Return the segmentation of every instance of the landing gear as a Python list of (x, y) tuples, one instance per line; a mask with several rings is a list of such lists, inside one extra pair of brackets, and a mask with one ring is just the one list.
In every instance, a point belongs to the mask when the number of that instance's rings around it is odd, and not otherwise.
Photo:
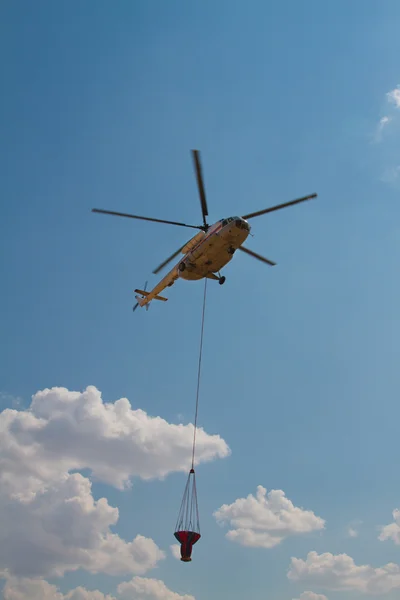
[(184, 271), (186, 267), (185, 262), (184, 264), (183, 262), (179, 264), (179, 268), (178, 266), (180, 272), (183, 272)]
[(228, 252), (231, 256), (232, 255), (235, 253), (236, 249), (231, 246), (228, 250)]
[(226, 279), (226, 277), (225, 276), (221, 276), (219, 272), (218, 271), (218, 275), (214, 273), (211, 272), (207, 274), (206, 273), (205, 277), (218, 281), (220, 285), (223, 285), (225, 283)]

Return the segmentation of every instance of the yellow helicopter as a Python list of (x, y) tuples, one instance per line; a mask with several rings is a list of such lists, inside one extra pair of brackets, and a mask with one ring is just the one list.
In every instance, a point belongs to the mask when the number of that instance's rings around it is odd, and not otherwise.
[(315, 193), (295, 200), (241, 216), (234, 216), (219, 220), (212, 225), (207, 224), (208, 209), (203, 180), (199, 151), (192, 150), (194, 164), (200, 199), (203, 221), (202, 225), (190, 225), (183, 223), (94, 208), (92, 212), (100, 213), (197, 229), (199, 232), (155, 269), (152, 273), (157, 274), (171, 261), (180, 254), (184, 255), (179, 261), (157, 285), (150, 291), (135, 289), (137, 303), (133, 308), (134, 312), (138, 306), (149, 308), (149, 303), (153, 300), (167, 301), (165, 297), (159, 295), (165, 288), (173, 285), (178, 278), (189, 280), (199, 280), (205, 278), (216, 280), (222, 285), (226, 278), (220, 274), (221, 269), (231, 261), (236, 250), (240, 250), (271, 266), (277, 264), (243, 246), (251, 230), (248, 220), (258, 216), (300, 203), (318, 196)]

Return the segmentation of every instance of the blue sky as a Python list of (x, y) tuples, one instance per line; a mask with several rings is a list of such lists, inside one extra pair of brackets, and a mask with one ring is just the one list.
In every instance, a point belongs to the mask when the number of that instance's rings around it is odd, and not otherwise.
[[(332, 600), (363, 597), (355, 587), (333, 592), (328, 585), (287, 579), (291, 556), (304, 560), (309, 552), (347, 554), (359, 565), (400, 564), (399, 548), (392, 540), (378, 541), (380, 527), (393, 522), (392, 512), (400, 503), (396, 461), (398, 442), (399, 267), (399, 158), (400, 108), (386, 95), (400, 84), (398, 41), (400, 9), (398, 1), (274, 2), (140, 2), (32, 3), (15, 0), (0, 7), (2, 183), (0, 233), (2, 293), (0, 297), (0, 386), (2, 411), (20, 397), (19, 411), (29, 407), (33, 393), (55, 386), (78, 392), (95, 385), (107, 403), (126, 396), (133, 406), (174, 424), (193, 420), (203, 284), (180, 281), (168, 291), (169, 301), (132, 314), (133, 288), (157, 282), (150, 271), (190, 237), (190, 230), (91, 214), (93, 207), (196, 223), (202, 219), (189, 149), (200, 148), (211, 220), (250, 212), (317, 191), (318, 200), (253, 220), (249, 247), (279, 263), (273, 270), (247, 256), (238, 254), (225, 270), (226, 284), (222, 287), (209, 281), (199, 422), (208, 434), (219, 434), (231, 448), (231, 456), (200, 465), (197, 470), (202, 534), (190, 565), (181, 564), (168, 551), (185, 482), (184, 472), (173, 472), (160, 482), (135, 479), (131, 490), (120, 491), (104, 482), (93, 481), (94, 498), (105, 497), (120, 513), (114, 531), (127, 541), (139, 534), (153, 539), (168, 557), (144, 577), (161, 579), (174, 592), (210, 600), (222, 597), (291, 600), (309, 589)], [(293, 503), (326, 520), (325, 530), (289, 536), (274, 548), (245, 547), (224, 537), (229, 527), (219, 527), (212, 512), (256, 492), (257, 486), (283, 491)], [(46, 577), (65, 594), (79, 585), (113, 594), (123, 578), (80, 569), (68, 571), (63, 578)], [(384, 595), (389, 600), (397, 599), (398, 587)], [(358, 537), (347, 536), (349, 526), (357, 528)]]

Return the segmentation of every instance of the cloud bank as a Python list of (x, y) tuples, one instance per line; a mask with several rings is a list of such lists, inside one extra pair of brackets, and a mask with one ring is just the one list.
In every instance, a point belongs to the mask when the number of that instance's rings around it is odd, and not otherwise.
[(381, 528), (381, 532), (379, 536), (379, 540), (382, 541), (392, 540), (396, 545), (400, 545), (400, 509), (395, 509), (392, 514), (393, 516), (393, 523), (392, 523)]
[[(109, 505), (106, 498), (94, 499), (90, 479), (76, 471), (87, 470), (99, 480), (121, 489), (128, 486), (132, 476), (147, 479), (162, 478), (175, 471), (186, 471), (190, 458), (193, 429), (191, 425), (173, 425), (159, 417), (151, 417), (139, 409), (134, 410), (126, 398), (110, 403), (104, 403), (98, 390), (90, 385), (83, 393), (60, 388), (45, 389), (34, 395), (29, 410), (7, 409), (0, 413), (0, 563), (10, 576), (25, 578), (61, 576), (68, 571), (84, 569), (92, 573), (105, 573), (111, 575), (143, 575), (165, 558), (165, 554), (153, 540), (140, 534), (128, 542), (112, 531), (119, 518), (118, 509)], [(198, 462), (228, 456), (230, 451), (223, 438), (198, 430)]]
[(181, 595), (170, 590), (166, 586), (163, 581), (159, 580), (136, 577), (129, 582), (125, 582), (120, 584), (117, 589), (118, 593), (118, 597), (122, 600), (132, 600), (136, 599), (145, 600), (196, 600), (192, 595)]
[[(5, 410), (0, 414), (0, 467), (3, 479), (12, 484), (12, 479), (24, 477), (33, 485), (35, 478), (40, 481), (53, 479), (61, 471), (89, 469), (96, 479), (122, 489), (133, 476), (147, 479), (162, 478), (175, 471), (186, 471), (189, 467), (193, 434), (193, 425), (171, 424), (160, 417), (152, 417), (140, 409), (133, 410), (128, 399), (122, 398), (113, 403), (104, 403), (100, 392), (92, 385), (83, 392), (75, 392), (62, 388), (45, 389), (34, 395), (29, 411)], [(230, 451), (225, 441), (218, 435), (209, 435), (200, 428), (197, 433), (197, 459), (198, 463), (228, 456)]]
[(291, 581), (301, 582), (335, 591), (356, 591), (368, 594), (384, 594), (396, 589), (400, 589), (400, 566), (391, 563), (379, 568), (375, 568), (368, 565), (357, 566), (352, 558), (346, 554), (336, 555), (329, 553), (319, 554), (314, 551), (308, 553), (306, 560), (292, 557), (288, 577)]
[(4, 600), (196, 600), (192, 595), (181, 595), (170, 590), (163, 581), (159, 580), (140, 577), (135, 577), (130, 581), (121, 583), (117, 588), (116, 596), (112, 595), (106, 595), (97, 590), (92, 591), (82, 587), (78, 587), (64, 595), (59, 590), (57, 586), (49, 584), (46, 580), (36, 579), (8, 577), (4, 588), (3, 595)]
[(171, 553), (176, 559), (180, 560), (181, 555), (180, 550), (180, 545), (178, 544), (172, 544), (171, 546), (170, 544), (170, 549)]
[(241, 544), (245, 546), (271, 548), (279, 544), (286, 538), (293, 535), (303, 534), (324, 529), (325, 521), (312, 512), (297, 507), (287, 498), (282, 490), (271, 490), (267, 495), (267, 490), (260, 485), (257, 489), (256, 496), (250, 494), (245, 498), (239, 498), (229, 505), (224, 504), (213, 514), (219, 523), (229, 523), (231, 528), (225, 536), (230, 540)]
[(299, 599), (292, 599), (295, 600), (329, 600), (326, 596), (321, 594), (317, 594), (311, 591), (305, 591), (300, 595)]

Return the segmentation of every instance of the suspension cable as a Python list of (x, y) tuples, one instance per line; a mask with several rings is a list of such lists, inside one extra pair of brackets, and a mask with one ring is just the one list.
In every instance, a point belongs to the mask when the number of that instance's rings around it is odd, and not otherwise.
[(205, 313), (206, 302), (207, 288), (207, 278), (205, 278), (204, 290), (203, 303), (202, 316), (201, 329), (200, 344), (198, 366), (197, 388), (196, 397), (195, 415), (194, 424), (193, 449), (192, 452), (192, 463), (191, 470), (194, 470), (195, 449), (196, 441), (197, 421), (198, 413), (199, 393), (200, 387), (201, 365), (202, 360), (203, 338), (204, 329)]

